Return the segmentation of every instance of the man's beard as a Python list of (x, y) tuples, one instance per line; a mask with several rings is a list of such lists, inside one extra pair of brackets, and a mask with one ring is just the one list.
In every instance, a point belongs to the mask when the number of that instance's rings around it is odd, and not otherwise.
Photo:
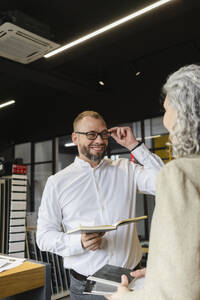
[(81, 154), (82, 154), (90, 160), (94, 162), (100, 162), (102, 160), (106, 153), (106, 148), (108, 147), (104, 144), (101, 146), (104, 146), (104, 151), (100, 153), (94, 154), (90, 153), (90, 148), (85, 146), (80, 145), (80, 150)]

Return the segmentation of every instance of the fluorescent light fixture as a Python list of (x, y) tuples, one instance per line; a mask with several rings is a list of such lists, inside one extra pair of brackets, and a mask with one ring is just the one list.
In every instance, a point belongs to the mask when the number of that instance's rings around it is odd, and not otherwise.
[(114, 22), (103, 27), (78, 39), (61, 47), (54, 50), (44, 55), (45, 58), (48, 58), (59, 53), (68, 49), (83, 42), (92, 38), (100, 34), (116, 27), (143, 14), (147, 13), (147, 12), (156, 8), (172, 0), (159, 0), (161, 1), (156, 1), (156, 2), (150, 5), (131, 14)]
[(4, 107), (8, 106), (15, 103), (15, 100), (11, 100), (3, 103), (0, 103), (0, 109)]
[[(155, 136), (149, 136), (143, 138), (145, 139), (149, 139), (161, 137), (161, 135), (153, 135)], [(140, 137), (138, 138), (136, 139), (138, 140), (142, 140), (142, 138)]]
[(64, 146), (67, 147), (72, 147), (76, 145), (72, 142), (73, 143), (65, 143)]

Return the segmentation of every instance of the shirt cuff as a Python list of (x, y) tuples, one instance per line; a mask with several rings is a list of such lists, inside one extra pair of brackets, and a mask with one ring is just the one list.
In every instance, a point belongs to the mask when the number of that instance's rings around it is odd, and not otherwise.
[[(69, 238), (68, 243), (69, 243), (68, 246), (70, 250), (69, 253), (70, 251), (69, 255), (71, 256), (72, 255), (76, 255), (81, 254), (85, 252), (85, 250), (82, 246), (81, 239), (81, 235), (79, 234), (72, 234), (67, 237)], [(70, 248), (69, 246), (70, 244)]]
[(144, 143), (143, 143), (139, 146), (141, 147), (134, 148), (136, 149), (132, 151), (134, 155), (134, 157), (138, 160), (136, 161), (143, 162), (148, 158), (150, 157), (148, 156), (152, 154), (151, 153)]
[(140, 146), (143, 142), (141, 141), (131, 150), (129, 151), (131, 152), (133, 151)]

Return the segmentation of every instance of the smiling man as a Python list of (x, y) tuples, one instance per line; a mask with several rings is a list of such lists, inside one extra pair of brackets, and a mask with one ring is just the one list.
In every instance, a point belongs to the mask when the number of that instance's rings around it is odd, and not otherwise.
[(79, 158), (86, 161), (93, 167), (97, 166), (106, 153), (106, 149), (108, 145), (108, 138), (110, 134), (107, 129), (106, 123), (100, 115), (95, 113), (90, 113), (86, 111), (79, 115), (74, 121), (74, 131), (72, 134), (72, 139), (75, 145), (77, 145), (79, 154)]
[[(71, 136), (78, 149), (79, 154), (73, 163), (56, 174), (49, 177), (44, 190), (38, 216), (37, 235), (37, 244), (42, 251), (49, 251), (64, 257), (64, 267), (70, 270), (70, 300), (92, 299), (106, 299), (102, 296), (84, 295), (83, 293), (86, 282), (87, 276), (93, 274), (105, 264), (111, 264), (134, 269), (140, 262), (142, 254), (135, 223), (104, 234), (95, 233), (89, 234), (67, 234), (62, 231), (62, 224), (68, 231), (80, 225), (96, 225), (113, 224), (120, 220), (135, 217), (136, 191), (154, 194), (156, 176), (163, 164), (162, 160), (157, 156), (149, 151), (144, 144), (138, 143), (130, 127), (115, 127), (108, 130), (105, 121), (99, 113), (92, 111), (84, 111), (74, 119), (74, 131)], [(110, 136), (118, 143), (129, 150), (141, 164), (133, 164), (129, 159), (122, 158), (114, 161), (104, 158), (108, 144), (108, 140)]]

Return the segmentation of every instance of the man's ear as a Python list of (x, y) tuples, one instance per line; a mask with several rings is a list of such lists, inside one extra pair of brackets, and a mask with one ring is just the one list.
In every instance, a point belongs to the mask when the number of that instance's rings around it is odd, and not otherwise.
[(78, 145), (78, 138), (76, 134), (76, 133), (73, 132), (72, 135), (72, 140), (75, 145)]

